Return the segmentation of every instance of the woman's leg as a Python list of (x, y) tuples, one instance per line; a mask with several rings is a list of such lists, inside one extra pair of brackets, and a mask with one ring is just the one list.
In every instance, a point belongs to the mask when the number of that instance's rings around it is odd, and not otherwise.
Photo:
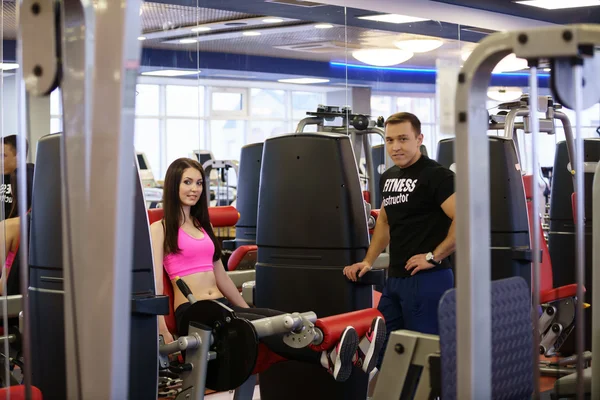
[[(359, 342), (359, 338), (354, 328), (349, 325), (344, 331), (337, 345), (332, 349), (328, 351), (315, 351), (308, 347), (300, 348), (293, 348), (284, 343), (283, 338), (283, 334), (266, 337), (260, 339), (271, 351), (286, 359), (300, 361), (320, 365), (327, 369), (334, 377), (338, 381), (346, 381), (352, 372), (352, 367), (357, 360), (357, 353)], [(243, 308), (229, 305), (234, 311), (238, 317), (252, 321), (264, 318), (285, 314), (286, 313), (277, 310), (258, 308)]]

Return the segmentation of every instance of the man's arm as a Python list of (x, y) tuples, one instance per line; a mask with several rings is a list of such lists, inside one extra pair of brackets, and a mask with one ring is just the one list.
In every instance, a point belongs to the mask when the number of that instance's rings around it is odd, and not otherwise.
[(350, 280), (355, 281), (371, 269), (373, 264), (384, 249), (386, 248), (390, 241), (389, 226), (387, 216), (385, 212), (385, 208), (382, 206), (379, 214), (369, 248), (363, 261), (356, 263), (350, 266), (346, 266), (343, 270), (343, 274)]
[(364, 259), (371, 267), (373, 265), (381, 253), (388, 245), (390, 241), (389, 225), (387, 215), (383, 206), (382, 206), (379, 213), (369, 248)]
[(435, 261), (438, 261), (444, 259), (454, 253), (456, 246), (455, 223), (455, 194), (452, 194), (447, 200), (442, 203), (441, 207), (445, 213), (452, 221), (448, 233), (446, 237), (436, 248), (433, 252)]

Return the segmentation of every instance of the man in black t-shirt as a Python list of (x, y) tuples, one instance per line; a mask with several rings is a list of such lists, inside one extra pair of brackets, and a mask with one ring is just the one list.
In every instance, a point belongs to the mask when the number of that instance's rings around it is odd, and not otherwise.
[[(17, 191), (17, 135), (3, 136), (3, 163), (4, 171), (3, 182), (0, 183), (0, 200), (4, 206), (4, 219), (12, 218), (18, 216)], [(26, 167), (27, 179), (27, 204), (26, 208), (29, 209), (31, 205), (32, 190), (34, 170), (34, 164), (28, 163)], [(26, 139), (26, 157), (28, 154), (28, 149), (29, 145)]]
[[(344, 268), (344, 275), (353, 281), (368, 272), (379, 255), (390, 244), (390, 262), (387, 281), (377, 309), (384, 315), (388, 337), (391, 331), (405, 329), (430, 334), (438, 334), (437, 309), (442, 295), (454, 286), (454, 277), (448, 257), (455, 251), (455, 212), (454, 173), (421, 153), (420, 148), (423, 141), (420, 121), (415, 115), (408, 113), (398, 113), (389, 117), (385, 124), (386, 149), (395, 165), (383, 173), (380, 180), (380, 188), (383, 200), (369, 249), (363, 261)], [(385, 345), (379, 355), (384, 355)], [(381, 366), (381, 356), (377, 366)]]

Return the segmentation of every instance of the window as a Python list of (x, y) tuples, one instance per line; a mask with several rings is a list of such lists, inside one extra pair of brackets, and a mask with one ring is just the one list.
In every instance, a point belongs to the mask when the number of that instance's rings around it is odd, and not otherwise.
[(159, 85), (152, 85), (138, 84), (136, 88), (136, 116), (155, 116), (159, 115)]
[(232, 118), (239, 118), (247, 116), (247, 89), (229, 88), (213, 88), (211, 95), (211, 117)]
[(252, 88), (251, 91), (251, 114), (252, 118), (285, 118), (286, 114), (285, 91), (280, 90), (256, 89)]
[(168, 85), (166, 88), (166, 115), (173, 117), (201, 117), (205, 115), (204, 108), (204, 87), (192, 86), (186, 86)]
[(300, 120), (306, 118), (308, 111), (316, 111), (318, 106), (324, 102), (324, 95), (325, 94), (321, 93), (294, 91), (292, 94), (292, 118), (296, 120)]
[(161, 163), (161, 151), (160, 128), (160, 120), (147, 118), (141, 119), (137, 118), (135, 123), (134, 146), (137, 152), (144, 152), (148, 160), (152, 171), (156, 180), (162, 180), (167, 169), (163, 169)]
[(239, 160), (241, 149), (246, 143), (245, 136), (245, 122), (240, 120), (212, 120), (210, 123), (210, 149), (217, 160)]
[(371, 98), (371, 115), (376, 118), (382, 115), (386, 121), (388, 117), (393, 114), (392, 107), (392, 96), (383, 96), (373, 95)]
[(191, 157), (194, 150), (202, 150), (206, 149), (203, 128), (203, 124), (196, 119), (168, 119), (166, 123), (166, 164), (167, 166), (176, 159), (184, 157)]
[(278, 121), (252, 121), (250, 125), (250, 129), (247, 137), (246, 144), (263, 142), (265, 140), (270, 137), (278, 136), (284, 134), (292, 133), (286, 128), (287, 124), (285, 121), (280, 122)]

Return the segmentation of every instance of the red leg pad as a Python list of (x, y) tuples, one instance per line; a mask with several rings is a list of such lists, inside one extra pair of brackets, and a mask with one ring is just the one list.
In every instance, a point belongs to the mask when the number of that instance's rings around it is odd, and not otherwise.
[(244, 245), (237, 248), (231, 255), (228, 261), (228, 271), (232, 271), (236, 270), (238, 266), (241, 261), (248, 253), (253, 251), (257, 251), (257, 245)]
[(279, 355), (271, 350), (263, 343), (259, 343), (259, 348), (258, 355), (255, 367), (252, 373), (253, 375), (261, 373), (265, 371), (272, 365), (279, 362), (287, 361), (287, 359)]
[[(10, 396), (10, 400), (25, 400), (26, 396), (25, 389), (25, 385), (21, 385), (17, 386), (13, 386), (2, 388), (0, 390), (0, 400), (5, 400)], [(43, 399), (41, 391), (37, 387), (31, 386), (31, 400), (41, 400)]]
[(231, 206), (217, 206), (215, 207), (209, 207), (209, 216), (211, 224), (215, 227), (228, 227), (235, 226), (239, 219), (239, 214), (235, 207)]
[(362, 338), (370, 328), (373, 319), (378, 316), (383, 317), (381, 313), (375, 308), (361, 310), (323, 318), (317, 320), (315, 326), (323, 332), (324, 339), (320, 345), (309, 345), (315, 351), (323, 351), (328, 350), (337, 344), (345, 328), (350, 325), (354, 327), (359, 337)]
[[(576, 296), (577, 292), (577, 284), (573, 284), (569, 285), (563, 286), (556, 288), (540, 293), (540, 303), (544, 304), (570, 297)], [(583, 290), (584, 294), (586, 290), (584, 286)]]

